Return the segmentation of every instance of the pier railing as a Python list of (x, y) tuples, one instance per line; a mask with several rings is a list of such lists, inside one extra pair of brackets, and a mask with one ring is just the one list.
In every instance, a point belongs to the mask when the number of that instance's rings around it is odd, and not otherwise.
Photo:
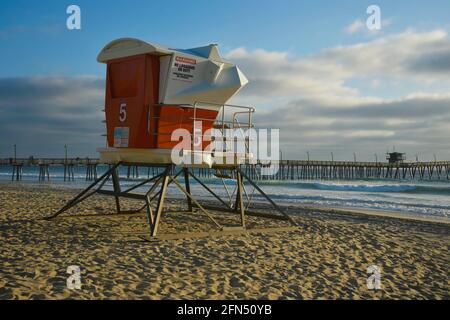
[(37, 158), (31, 157), (29, 158), (0, 158), (0, 165), (12, 165), (16, 164), (21, 165), (26, 165), (30, 166), (43, 164), (50, 165), (58, 165), (71, 164), (78, 165), (97, 164), (101, 164), (101, 161), (97, 158), (87, 158), (89, 157), (81, 158)]
[[(400, 179), (407, 180), (411, 179), (425, 180), (429, 179), (450, 180), (450, 161), (416, 162), (401, 162), (397, 163), (379, 162), (373, 162), (298, 160), (281, 160), (283, 161), (259, 162), (255, 164), (242, 164), (242, 170), (254, 180), (285, 180), (312, 179), (316, 180), (325, 179), (333, 180), (344, 179)], [(53, 166), (64, 166), (64, 180), (74, 180), (73, 167), (86, 167), (86, 180), (91, 180), (97, 178), (97, 165), (107, 165), (97, 158), (37, 158), (31, 157), (29, 158), (0, 158), (0, 166), (9, 166), (11, 170), (12, 180), (22, 180), (22, 167), (33, 166), (39, 167), (39, 180), (50, 180), (49, 168)], [(274, 166), (279, 170), (274, 170), (275, 174), (268, 176), (260, 175), (263, 167)], [(139, 171), (137, 167), (128, 167), (128, 177), (139, 178)], [(203, 176), (214, 176), (216, 173), (215, 169), (200, 169)]]
[(416, 162), (400, 162), (396, 163), (380, 162), (331, 161), (285, 160), (267, 164), (258, 164), (255, 166), (279, 165), (277, 173), (271, 177), (261, 177), (261, 179), (274, 180), (286, 180), (309, 179), (313, 180), (328, 179), (332, 180), (339, 179), (398, 179), (409, 180), (416, 179), (423, 180), (427, 179), (450, 180), (450, 161)]

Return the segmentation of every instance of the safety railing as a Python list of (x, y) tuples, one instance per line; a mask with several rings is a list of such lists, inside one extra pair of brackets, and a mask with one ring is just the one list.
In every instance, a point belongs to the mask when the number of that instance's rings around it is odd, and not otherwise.
[[(197, 121), (212, 123), (211, 127), (220, 130), (223, 136), (222, 139), (228, 139), (225, 135), (225, 130), (229, 129), (234, 130), (238, 130), (242, 133), (242, 138), (234, 136), (234, 140), (245, 140), (246, 152), (249, 152), (249, 140), (244, 131), (246, 129), (254, 128), (253, 117), (253, 113), (256, 111), (254, 107), (236, 105), (226, 104), (219, 104), (199, 101), (192, 104), (180, 104), (175, 106), (193, 109), (193, 116), (188, 118), (192, 123), (192, 132), (186, 135), (177, 135), (180, 136), (190, 136), (193, 144), (196, 139), (196, 135), (198, 134), (195, 129)], [(153, 119), (162, 119), (166, 121), (179, 121), (179, 117), (175, 116), (166, 116), (162, 117), (148, 114), (148, 126), (149, 132), (156, 136), (160, 135), (171, 136), (171, 133), (162, 133), (155, 131), (150, 132), (151, 124), (150, 124)], [(218, 115), (215, 119), (198, 117), (197, 109), (210, 109), (212, 108), (218, 110)], [(167, 106), (174, 106), (173, 104), (158, 104), (156, 105), (162, 107)], [(214, 141), (218, 137), (211, 137)]]
[[(223, 130), (227, 129), (246, 128), (253, 128), (254, 126), (252, 121), (255, 108), (246, 106), (235, 105), (227, 104), (218, 104), (198, 101), (193, 104), (177, 104), (177, 106), (194, 109), (194, 113), (193, 117), (188, 118), (193, 121), (205, 121), (214, 122), (213, 126), (216, 128), (219, 128)], [(211, 108), (211, 107), (219, 109), (220, 117), (214, 120), (197, 117), (197, 110), (200, 109)], [(169, 117), (165, 116), (163, 120), (178, 120), (178, 117)], [(241, 115), (246, 115), (246, 121), (239, 121), (238, 116)], [(156, 104), (156, 106), (176, 106), (173, 104)], [(150, 122), (152, 118), (153, 119), (160, 119), (160, 117), (154, 116), (148, 116)], [(227, 117), (227, 111), (231, 116)], [(155, 131), (154, 134), (158, 134)]]
[[(249, 147), (250, 141), (244, 130), (254, 128), (253, 115), (255, 111), (254, 107), (229, 104), (220, 104), (208, 102), (198, 101), (193, 104), (156, 104), (155, 106), (161, 107), (170, 106), (179, 106), (185, 108), (193, 108), (193, 115), (187, 119), (192, 122), (192, 131), (185, 135), (181, 134), (176, 136), (190, 136), (192, 143), (197, 139), (196, 135), (198, 134), (195, 129), (198, 122), (206, 122), (214, 129), (220, 130), (222, 134), (222, 139), (227, 139), (225, 132), (227, 130), (238, 130), (242, 137), (233, 136), (234, 141), (244, 140), (245, 144), (245, 151), (249, 153), (250, 145)], [(159, 120), (179, 122), (181, 117), (164, 115), (163, 117), (157, 115), (148, 108), (147, 121), (147, 132), (154, 136), (171, 136), (173, 133), (164, 133), (156, 130), (152, 123), (155, 119), (158, 123)], [(198, 109), (210, 109), (217, 110), (218, 114), (216, 118), (214, 119), (198, 116)], [(213, 141), (219, 138), (215, 136), (207, 137), (202, 130), (202, 138), (209, 138)], [(104, 113), (106, 108), (102, 107)], [(105, 124), (106, 120), (101, 121)], [(106, 136), (106, 134), (102, 134), (102, 136)]]

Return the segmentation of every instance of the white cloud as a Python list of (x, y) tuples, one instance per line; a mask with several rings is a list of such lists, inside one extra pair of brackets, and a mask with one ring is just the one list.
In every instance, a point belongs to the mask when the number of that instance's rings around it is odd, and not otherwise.
[[(257, 110), (258, 125), (280, 128), (286, 153), (296, 158), (306, 147), (310, 150), (316, 148), (316, 154), (336, 149), (336, 154), (351, 154), (350, 149), (355, 149), (372, 157), (374, 149), (383, 152), (392, 145), (414, 154), (418, 152), (441, 153), (450, 157), (449, 139), (450, 131), (446, 121), (450, 118), (450, 94), (443, 83), (450, 85), (450, 39), (444, 30), (425, 32), (409, 30), (402, 33), (391, 35), (353, 45), (330, 48), (309, 56), (296, 57), (286, 52), (276, 52), (238, 48), (228, 53), (226, 57), (238, 64), (250, 79), (249, 88), (244, 88), (234, 102), (251, 102), (273, 107)], [(422, 91), (411, 90), (406, 94), (389, 99), (365, 94), (357, 84), (367, 81), (367, 87), (382, 89), (395, 86), (408, 90), (401, 84), (413, 83), (418, 87), (427, 88)]]
[(450, 82), (450, 40), (446, 32), (442, 30), (419, 33), (409, 30), (403, 33), (388, 36), (366, 42), (348, 46), (343, 46), (327, 49), (313, 55), (302, 57), (295, 57), (286, 52), (271, 52), (260, 49), (250, 51), (244, 48), (240, 48), (230, 51), (226, 56), (242, 68), (251, 81), (248, 87), (244, 91), (247, 95), (273, 97), (295, 97), (329, 99), (339, 98), (344, 99), (358, 98), (371, 100), (375, 97), (363, 97), (356, 86), (348, 86), (347, 81), (358, 79), (365, 79), (374, 87), (378, 87), (388, 81), (399, 83), (403, 81), (413, 82), (418, 85), (436, 83)]
[(353, 34), (362, 30), (363, 30), (367, 29), (366, 24), (362, 19), (357, 19), (354, 21), (344, 29), (347, 34)]
[[(355, 151), (360, 159), (372, 159), (374, 152), (382, 153), (394, 145), (400, 150), (413, 154), (419, 153), (437, 154), (439, 158), (450, 158), (449, 138), (450, 104), (450, 39), (445, 31), (417, 32), (411, 29), (401, 33), (387, 36), (353, 45), (330, 48), (308, 56), (298, 57), (284, 51), (250, 50), (240, 47), (227, 53), (226, 57), (239, 65), (251, 81), (232, 102), (257, 106), (256, 122), (259, 127), (281, 128), (284, 157), (299, 158), (308, 150), (317, 158), (329, 158), (329, 151), (334, 151), (336, 158), (350, 159)], [(89, 149), (91, 154), (95, 154), (95, 148), (104, 144), (101, 107), (104, 99), (104, 79), (85, 76), (67, 78), (41, 77), (0, 79), (0, 135), (16, 142), (29, 152), (37, 154), (36, 150), (50, 154), (61, 151), (63, 145), (79, 143), (78, 147), (70, 149), (81, 154)], [(375, 96), (365, 93), (361, 82), (367, 83), (366, 87), (376, 88), (377, 92), (393, 86), (403, 88), (402, 95)], [(417, 83), (416, 88), (406, 90), (402, 83)], [(0, 143), (0, 150), (7, 150), (7, 145)]]
[[(314, 63), (338, 65), (347, 71), (347, 75), (356, 76), (360, 75), (369, 76), (389, 76), (393, 77), (400, 76), (412, 76), (417, 80), (431, 80), (429, 75), (439, 76), (441, 69), (437, 66), (440, 64), (445, 67), (444, 71), (450, 70), (450, 64), (445, 60), (450, 54), (450, 40), (445, 30), (438, 30), (430, 32), (417, 33), (412, 30), (409, 30), (403, 33), (387, 36), (371, 41), (350, 46), (332, 48), (325, 50), (313, 57)], [(449, 80), (448, 74), (444, 73), (445, 78)], [(435, 60), (438, 54), (439, 59)]]
[(380, 30), (374, 29), (369, 29), (365, 20), (358, 18), (344, 28), (344, 32), (349, 35), (352, 35), (358, 33), (363, 33), (370, 36), (377, 35), (378, 35), (382, 32), (393, 23), (393, 20), (389, 18), (383, 19), (381, 21), (381, 28)]

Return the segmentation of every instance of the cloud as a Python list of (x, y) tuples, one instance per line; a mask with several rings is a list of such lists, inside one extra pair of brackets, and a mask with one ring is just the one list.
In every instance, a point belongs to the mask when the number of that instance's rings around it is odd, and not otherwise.
[(313, 58), (299, 58), (291, 57), (285, 52), (271, 52), (260, 49), (248, 51), (244, 48), (238, 48), (229, 52), (226, 56), (230, 60), (238, 64), (249, 78), (250, 82), (245, 89), (246, 94), (254, 96), (260, 96), (263, 91), (265, 96), (275, 96), (295, 97), (300, 95), (305, 96), (317, 96), (322, 95), (328, 92), (339, 94), (353, 95), (358, 93), (353, 89), (343, 86), (342, 80), (349, 76), (347, 70), (336, 64), (326, 63), (316, 63)]
[(54, 156), (58, 155), (59, 149), (63, 150), (64, 144), (69, 144), (69, 148), (77, 155), (95, 154), (95, 148), (104, 145), (104, 138), (100, 136), (104, 131), (102, 108), (104, 97), (104, 79), (92, 77), (24, 77), (20, 78), (0, 78), (0, 134), (1, 138), (0, 145), (1, 155), (6, 157), (5, 150), (9, 149), (11, 144), (18, 144), (19, 155), (27, 156), (31, 154), (37, 155)]
[[(260, 102), (270, 96), (274, 98), (283, 97), (287, 100), (293, 97), (315, 97), (319, 99), (330, 99), (339, 103), (346, 99), (357, 98), (362, 99), (359, 87), (348, 85), (348, 81), (357, 79), (361, 84), (365, 81), (375, 87), (379, 87), (383, 84), (387, 86), (400, 82), (412, 82), (418, 86), (436, 83), (450, 83), (449, 70), (450, 40), (446, 32), (442, 30), (419, 33), (409, 30), (402, 33), (383, 37), (370, 41), (348, 46), (342, 46), (326, 49), (313, 55), (302, 57), (294, 57), (285, 52), (272, 52), (260, 49), (254, 50), (248, 50), (244, 48), (237, 48), (227, 53), (227, 59), (237, 63), (250, 79), (250, 83), (244, 91), (247, 96), (251, 96)], [(373, 99), (367, 95), (366, 99)]]
[[(358, 152), (358, 159), (364, 160), (373, 159), (373, 153), (383, 153), (393, 145), (412, 156), (419, 152), (422, 160), (435, 153), (441, 158), (450, 159), (449, 137), (450, 105), (450, 69), (449, 64), (450, 40), (446, 32), (442, 30), (423, 32), (408, 30), (402, 33), (386, 36), (353, 45), (329, 48), (311, 55), (299, 57), (283, 51), (252, 50), (237, 48), (227, 53), (225, 57), (238, 64), (251, 81), (231, 103), (255, 105), (257, 109), (255, 119), (257, 127), (281, 128), (283, 155), (292, 158), (304, 158), (307, 149), (314, 158), (328, 159), (332, 150), (337, 159), (352, 159), (353, 152)], [(95, 148), (104, 145), (104, 129), (102, 107), (104, 100), (104, 79), (86, 76), (72, 77), (32, 77), (0, 79), (0, 156), (4, 156), (14, 142), (25, 155), (62, 156), (64, 144), (69, 144), (69, 150), (75, 155), (96, 155)], [(367, 93), (367, 87), (381, 94)], [(385, 93), (386, 88), (394, 93), (390, 95)], [(403, 90), (398, 94), (397, 86)], [(360, 83), (367, 83), (366, 89)]]
[(429, 52), (418, 57), (414, 59), (409, 63), (408, 67), (414, 72), (429, 74), (439, 74), (448, 75), (450, 72), (450, 46), (445, 46), (441, 49), (436, 52)]
[[(258, 109), (255, 119), (260, 127), (280, 128), (284, 153), (296, 158), (306, 150), (313, 150), (318, 157), (328, 157), (330, 150), (347, 159), (357, 150), (371, 159), (374, 151), (381, 152), (394, 145), (410, 154), (421, 153), (440, 153), (450, 158), (449, 138), (450, 132), (446, 121), (450, 118), (450, 93), (447, 88), (450, 83), (449, 53), (450, 39), (445, 31), (418, 32), (408, 30), (402, 33), (387, 36), (353, 45), (330, 48), (309, 56), (295, 57), (286, 52), (271, 52), (263, 50), (249, 50), (238, 48), (228, 53), (227, 57), (238, 64), (250, 79), (250, 83), (233, 102), (247, 103), (253, 101), (268, 107)], [(368, 83), (367, 87), (380, 91), (384, 88), (392, 89), (394, 97), (388, 98), (365, 93), (360, 83)], [(394, 85), (409, 93), (395, 96)], [(425, 92), (418, 92), (416, 87), (425, 88)]]
[(381, 28), (380, 30), (374, 29), (369, 29), (365, 20), (358, 18), (344, 28), (344, 32), (349, 35), (352, 35), (358, 33), (364, 33), (367, 35), (377, 35), (379, 34), (392, 24), (392, 19), (388, 18), (382, 19), (381, 22)]
[(353, 34), (355, 33), (366, 29), (366, 23), (361, 19), (357, 19), (354, 21), (344, 29), (347, 34)]
[[(428, 82), (430, 74), (439, 75), (439, 65), (449, 66), (445, 59), (450, 51), (450, 41), (447, 32), (443, 30), (437, 30), (430, 32), (416, 33), (412, 29), (402, 33), (388, 36), (371, 41), (350, 46), (333, 48), (325, 50), (312, 58), (315, 63), (338, 65), (348, 71), (347, 76), (355, 77), (359, 75), (370, 76), (380, 75), (385, 76), (396, 77), (413, 76), (415, 80), (421, 81), (425, 76)], [(424, 61), (435, 61), (434, 65), (419, 62)], [(436, 55), (439, 55), (440, 59), (435, 59)]]

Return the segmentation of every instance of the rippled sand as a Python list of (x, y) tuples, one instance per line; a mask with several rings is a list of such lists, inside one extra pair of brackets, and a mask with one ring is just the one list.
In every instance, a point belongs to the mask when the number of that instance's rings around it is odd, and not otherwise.
[[(0, 184), (0, 299), (7, 299), (196, 299), (435, 299), (450, 299), (449, 267), (450, 225), (436, 223), (370, 216), (353, 213), (330, 212), (290, 207), (288, 212), (297, 214), (298, 230), (282, 233), (193, 239), (146, 241), (138, 236), (147, 233), (145, 214), (114, 215), (114, 199), (96, 196), (54, 221), (44, 221), (39, 218), (54, 211), (75, 194), (76, 190), (59, 190), (45, 186), (39, 186)], [(201, 213), (163, 213), (161, 232), (208, 230), (214, 228)], [(81, 290), (69, 290), (66, 285), (67, 269), (71, 264), (81, 267)], [(374, 264), (381, 268), (381, 290), (373, 291), (367, 289), (367, 268)], [(249, 226), (260, 226), (286, 224), (249, 217)], [(172, 211), (185, 209), (181, 202), (170, 201)], [(139, 203), (123, 200), (124, 207), (137, 208)], [(228, 215), (220, 221), (230, 223), (237, 222), (235, 216)]]

